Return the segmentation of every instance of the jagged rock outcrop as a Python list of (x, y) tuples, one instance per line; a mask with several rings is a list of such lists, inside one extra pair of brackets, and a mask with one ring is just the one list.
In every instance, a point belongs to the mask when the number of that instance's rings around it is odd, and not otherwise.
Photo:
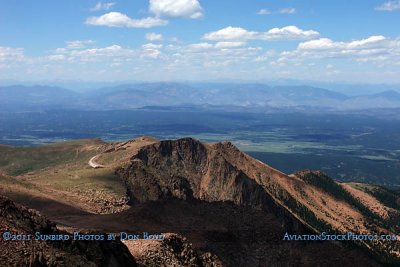
[(268, 197), (263, 188), (247, 175), (245, 171), (233, 163), (229, 158), (234, 157), (236, 161), (246, 156), (229, 142), (206, 145), (192, 138), (186, 138), (173, 141), (162, 141), (143, 148), (131, 158), (131, 165), (125, 169), (121, 168), (116, 171), (123, 177), (133, 200), (140, 202), (159, 200), (172, 197), (185, 200), (196, 199), (211, 201), (231, 201), (240, 205), (247, 205), (260, 206), (266, 203)]
[(165, 236), (164, 240), (156, 241), (133, 240), (127, 241), (123, 241), (135, 258), (139, 266), (181, 266), (204, 267), (221, 267), (223, 266), (222, 262), (218, 258), (218, 257), (208, 252), (200, 255), (193, 249), (191, 244), (187, 240), (186, 238), (174, 233), (168, 233), (163, 235)]
[(194, 138), (184, 138), (176, 140), (167, 140), (158, 142), (142, 147), (131, 159), (131, 164), (117, 169), (116, 173), (123, 179), (132, 202), (140, 202), (166, 200), (173, 198), (185, 200), (200, 200), (210, 202), (227, 201), (242, 206), (249, 206), (274, 213), (288, 229), (300, 231), (313, 230), (301, 217), (292, 214), (287, 206), (291, 205), (295, 208), (302, 208), (301, 204), (297, 203), (279, 182), (288, 176), (252, 158), (239, 150), (230, 142), (204, 144)]
[(136, 262), (127, 249), (120, 241), (75, 241), (71, 240), (65, 241), (50, 241), (34, 240), (34, 235), (37, 231), (44, 235), (54, 235), (67, 234), (56, 229), (55, 224), (47, 220), (36, 211), (24, 207), (13, 202), (7, 198), (0, 196), (0, 234), (8, 232), (23, 235), (32, 235), (31, 240), (5, 240), (4, 236), (0, 237), (0, 264), (3, 266), (114, 266), (136, 266)]

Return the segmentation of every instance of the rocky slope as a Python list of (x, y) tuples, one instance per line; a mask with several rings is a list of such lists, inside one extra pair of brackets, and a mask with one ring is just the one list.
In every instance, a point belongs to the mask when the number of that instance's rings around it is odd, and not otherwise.
[(124, 178), (134, 200), (140, 202), (159, 200), (167, 198), (190, 199), (198, 199), (208, 201), (231, 201), (238, 205), (265, 206), (269, 197), (259, 182), (251, 176), (255, 174), (259, 181), (271, 181), (272, 176), (284, 175), (268, 167), (261, 172), (260, 168), (265, 166), (261, 163), (256, 161), (238, 150), (229, 142), (205, 145), (194, 139), (188, 138), (175, 141), (163, 141), (144, 147), (135, 155), (131, 158), (131, 165), (126, 168), (121, 168), (116, 171)]
[[(229, 142), (210, 144), (205, 144), (190, 138), (186, 138), (173, 141), (161, 141), (141, 148), (136, 154), (132, 156), (130, 165), (117, 169), (117, 173), (124, 180), (131, 198), (136, 203), (174, 199), (213, 202), (227, 201), (239, 206), (246, 206), (259, 209), (276, 214), (288, 230), (319, 232), (328, 231), (345, 234), (350, 231), (354, 233), (393, 234), (395, 230), (390, 223), (399, 218), (399, 210), (388, 207), (372, 196), (348, 185), (335, 182), (330, 178), (319, 172), (305, 171), (290, 175), (282, 173), (252, 158), (239, 150)], [(358, 241), (354, 244), (372, 252), (378, 258), (384, 261), (398, 262), (400, 249), (397, 243), (388, 241)]]
[(152, 240), (152, 241), (139, 240), (133, 241), (123, 241), (130, 251), (136, 260), (139, 266), (178, 266), (207, 267), (222, 267), (223, 265), (221, 261), (214, 255), (207, 253), (200, 255), (195, 251), (185, 237), (173, 233), (165, 234), (165, 239), (161, 241)]
[[(56, 223), (76, 229), (87, 229), (98, 232), (136, 232), (169, 233), (167, 239), (162, 241), (123, 241), (139, 266), (157, 266), (161, 264), (183, 266), (328, 266), (336, 265), (349, 266), (355, 265), (370, 266), (398, 264), (399, 248), (396, 241), (373, 241), (336, 242), (328, 241), (284, 241), (285, 233), (300, 235), (327, 232), (345, 234), (350, 231), (356, 233), (390, 234), (399, 232), (396, 226), (400, 220), (400, 194), (375, 186), (357, 183), (339, 183), (317, 171), (304, 171), (289, 175), (283, 173), (259, 161), (240, 151), (230, 142), (204, 144), (192, 138), (160, 141), (147, 137), (126, 142), (108, 143), (100, 141), (82, 141), (26, 150), (10, 148), (3, 153), (6, 157), (5, 166), (0, 174), (0, 192), (25, 205), (38, 210)], [(10, 243), (1, 241), (5, 248), (3, 257), (20, 258), (26, 263), (39, 258), (43, 264), (52, 264), (56, 259), (41, 256), (35, 251), (44, 250), (46, 255), (59, 255), (62, 259), (54, 265), (68, 263), (106, 266), (105, 257), (114, 252), (108, 243), (39, 243), (34, 244), (18, 243), (22, 247), (13, 254)], [(28, 210), (18, 207), (3, 210), (1, 219), (2, 231), (15, 227), (21, 231), (34, 231), (41, 223), (26, 222), (23, 216), (14, 216), (16, 210)], [(96, 160), (103, 168), (91, 168), (87, 162), (96, 155)], [(118, 242), (114, 245), (126, 252), (127, 248)], [(124, 199), (122, 209), (119, 205), (114, 199)], [(46, 224), (50, 231), (57, 231), (51, 223)], [(128, 196), (130, 206), (126, 205), (125, 190)], [(14, 163), (17, 158), (19, 163), (17, 170)], [(24, 171), (27, 166), (32, 166), (29, 172)], [(53, 160), (45, 163), (39, 159)]]
[(35, 233), (39, 232), (44, 235), (62, 235), (67, 233), (56, 229), (56, 225), (47, 220), (37, 212), (16, 204), (4, 197), (0, 196), (0, 234), (8, 232), (23, 235), (32, 235), (31, 240), (6, 240), (4, 237), (0, 238), (0, 261), (2, 266), (136, 266), (136, 262), (127, 249), (121, 242), (117, 241), (110, 242), (106, 241), (43, 241), (33, 240)]

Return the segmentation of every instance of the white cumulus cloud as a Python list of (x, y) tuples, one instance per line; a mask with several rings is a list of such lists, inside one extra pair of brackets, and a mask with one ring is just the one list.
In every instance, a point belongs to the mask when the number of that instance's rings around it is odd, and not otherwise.
[(203, 17), (203, 10), (198, 0), (150, 0), (150, 4), (149, 9), (150, 11), (158, 16), (173, 17), (183, 17), (187, 18), (196, 19)]
[(272, 13), (268, 10), (266, 9), (261, 9), (256, 13), (259, 15), (268, 15)]
[(303, 42), (299, 44), (296, 50), (290, 51), (285, 51), (281, 53), (280, 60), (285, 61), (289, 60), (300, 61), (316, 59), (327, 59), (331, 58), (340, 59), (348, 59), (355, 60), (359, 62), (379, 62), (382, 64), (393, 64), (400, 61), (400, 39), (392, 39), (380, 35), (376, 36), (371, 36), (367, 38), (358, 40), (354, 40), (347, 42), (339, 41), (335, 41), (325, 38)]
[(209, 43), (205, 42), (201, 43), (196, 43), (188, 45), (188, 47), (187, 47), (189, 51), (195, 52), (199, 51), (208, 50), (213, 48), (213, 45)]
[(275, 39), (277, 40), (282, 39), (286, 40), (307, 39), (315, 38), (315, 37), (319, 36), (319, 32), (312, 30), (303, 30), (295, 26), (285, 26), (287, 27), (279, 28), (274, 28), (261, 35), (265, 38), (262, 39), (272, 40)]
[(24, 49), (22, 48), (3, 47), (2, 47), (0, 45), (0, 62), (12, 61), (16, 60), (20, 60), (24, 59)]
[(168, 24), (168, 21), (158, 18), (150, 17), (139, 19), (133, 19), (124, 14), (117, 12), (110, 12), (101, 16), (95, 17), (97, 16), (89, 17), (85, 23), (89, 25), (101, 26), (114, 27), (119, 27), (140, 28), (149, 28), (157, 26), (164, 26)]
[(133, 49), (127, 48), (123, 48), (122, 46), (115, 44), (109, 46), (97, 48), (97, 47), (88, 48), (83, 46), (71, 49), (69, 46), (69, 42), (66, 42), (66, 47), (54, 49), (53, 54), (46, 58), (51, 61), (60, 61), (64, 60), (70, 62), (100, 62), (109, 59), (124, 59), (136, 56), (138, 52)]
[(106, 3), (98, 2), (94, 7), (90, 9), (90, 11), (95, 12), (95, 11), (108, 10), (112, 8), (116, 3), (114, 2), (110, 2)]
[(54, 55), (49, 55), (47, 58), (48, 60), (53, 61), (61, 61), (66, 59), (66, 56), (61, 54), (56, 55), (58, 54)]
[(141, 57), (144, 58), (156, 59), (160, 57), (162, 53), (160, 50), (163, 46), (164, 45), (158, 44), (149, 43), (147, 44), (142, 45), (142, 48)]
[(215, 45), (215, 48), (232, 48), (241, 47), (245, 45), (247, 43), (245, 42), (236, 42), (238, 41), (234, 42), (225, 41), (221, 42), (217, 42)]
[(242, 40), (255, 39), (257, 32), (252, 32), (240, 27), (234, 27), (230, 26), (214, 32), (208, 33), (203, 36), (204, 39), (217, 41), (222, 40)]
[(149, 44), (146, 44), (142, 45), (142, 48), (147, 49), (160, 49), (164, 46), (160, 44), (147, 43)]
[(390, 1), (386, 2), (379, 6), (375, 8), (376, 10), (381, 11), (389, 11), (400, 10), (400, 0), (396, 0), (398, 1)]
[(214, 32), (208, 33), (203, 36), (204, 39), (217, 41), (232, 40), (294, 40), (298, 40), (311, 39), (315, 38), (319, 36), (319, 32), (312, 30), (303, 30), (295, 26), (288, 26), (281, 28), (275, 28), (271, 29), (266, 32), (259, 32), (249, 31), (243, 28), (237, 27), (232, 27), (230, 26)]
[(151, 32), (152, 33), (146, 33), (145, 38), (149, 41), (162, 41), (163, 39), (163, 38), (162, 34), (159, 34)]
[(320, 39), (308, 41), (309, 42), (304, 42), (299, 44), (298, 47), (299, 49), (303, 49), (308, 50), (306, 49), (315, 50), (321, 50), (333, 48), (333, 47), (337, 45), (330, 39), (326, 38), (320, 38)]
[(94, 41), (90, 40), (82, 40), (84, 41), (79, 40), (75, 40), (73, 41), (67, 41), (66, 44), (66, 48), (69, 49), (81, 49), (86, 47), (95, 43)]
[(347, 42), (335, 42), (330, 39), (326, 38), (322, 38), (317, 40), (313, 40), (305, 42), (303, 42), (298, 45), (298, 49), (307, 50), (316, 50), (339, 49), (361, 49), (378, 47), (387, 39), (383, 36), (370, 36), (369, 38)]
[(294, 8), (283, 8), (279, 10), (279, 13), (284, 14), (292, 14), (296, 13), (296, 9)]

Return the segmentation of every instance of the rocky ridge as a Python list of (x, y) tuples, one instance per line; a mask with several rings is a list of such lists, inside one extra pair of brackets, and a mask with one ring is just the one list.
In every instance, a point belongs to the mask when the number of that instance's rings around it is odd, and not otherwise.
[[(116, 172), (125, 182), (130, 197), (133, 202), (140, 203), (151, 201), (165, 201), (169, 199), (178, 199), (187, 201), (226, 202), (231, 202), (239, 206), (246, 206), (274, 213), (282, 222), (286, 229), (319, 233), (324, 231), (342, 233), (352, 232), (357, 233), (372, 233), (393, 234), (394, 228), (387, 228), (388, 222), (398, 217), (398, 211), (393, 211), (390, 218), (377, 218), (374, 214), (374, 209), (355, 196), (354, 190), (350, 192), (344, 186), (328, 177), (321, 172), (305, 171), (287, 175), (251, 157), (237, 149), (231, 142), (204, 144), (190, 137), (177, 140), (169, 140), (157, 142), (143, 147), (131, 157), (131, 163), (127, 166), (118, 168)], [(379, 258), (398, 261), (400, 248), (392, 242), (371, 241), (360, 241), (355, 244), (369, 251)], [(384, 205), (377, 200), (379, 205)]]

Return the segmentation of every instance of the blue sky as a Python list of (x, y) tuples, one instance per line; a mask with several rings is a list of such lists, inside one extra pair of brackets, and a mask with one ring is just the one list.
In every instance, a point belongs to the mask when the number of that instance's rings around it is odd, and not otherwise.
[(381, 0), (353, 1), (320, 1), (208, 0), (126, 0), (122, 1), (62, 0), (1, 0), (0, 5), (0, 80), (35, 81), (50, 80), (107, 81), (213, 80), (227, 79), (259, 81), (289, 78), (293, 79), (361, 83), (400, 83), (400, 0), (390, 1)]

